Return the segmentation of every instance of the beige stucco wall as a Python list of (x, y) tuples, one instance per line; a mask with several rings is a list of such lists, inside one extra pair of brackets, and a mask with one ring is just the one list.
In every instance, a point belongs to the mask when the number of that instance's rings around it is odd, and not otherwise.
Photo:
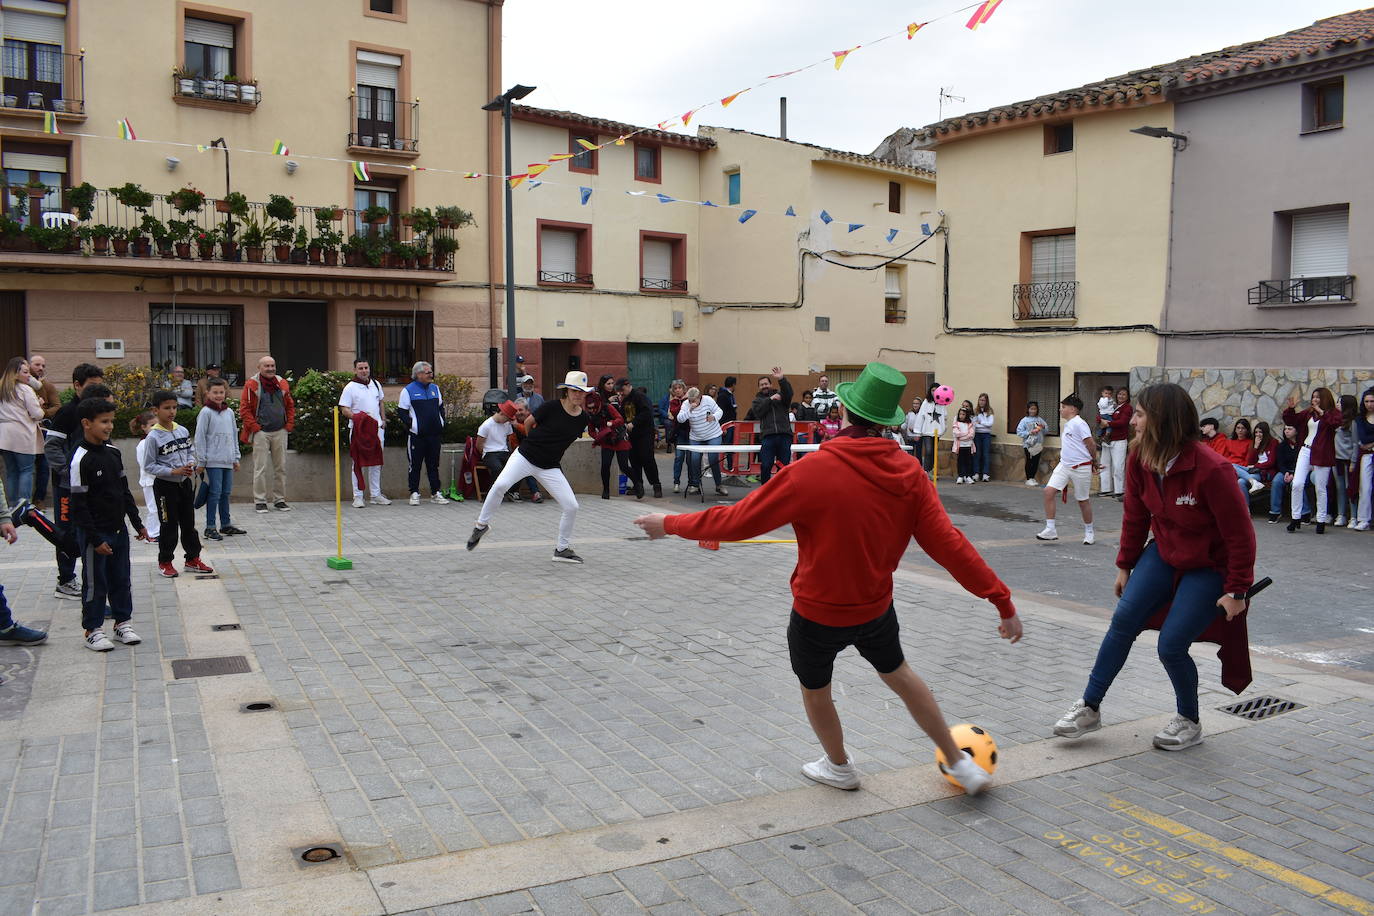
[[(938, 318), (938, 303), (928, 292), (935, 270), (929, 244), (911, 255), (905, 266), (907, 322), (889, 325), (884, 319), (884, 270), (852, 271), (801, 255), (801, 251), (830, 252), (832, 259), (863, 266), (877, 263), (877, 257), (847, 257), (838, 252), (891, 256), (919, 241), (922, 216), (935, 208), (934, 183), (907, 170), (871, 167), (848, 161), (826, 161), (824, 152), (813, 147), (721, 128), (703, 128), (701, 134), (716, 140), (718, 147), (702, 156), (702, 188), (724, 200), (726, 172), (740, 169), (742, 206), (760, 211), (747, 224), (738, 224), (738, 211), (703, 211), (702, 256), (705, 269), (701, 306), (715, 311), (702, 315), (701, 371), (705, 375), (761, 372), (776, 364), (793, 375), (804, 376), (811, 367), (856, 366), (878, 358), (908, 372), (932, 368), (931, 341)], [(888, 213), (888, 181), (903, 183), (903, 213)], [(815, 331), (817, 316), (830, 317), (830, 331)], [(817, 217), (823, 208), (836, 219), (827, 225)], [(890, 227), (900, 231), (891, 245), (884, 239)], [(848, 221), (866, 224), (864, 228), (849, 234)], [(782, 215), (792, 205), (797, 217)]]
[[(938, 338), (937, 380), (953, 387), (958, 400), (988, 391), (997, 414), (1019, 420), (1025, 404), (1007, 405), (1007, 367), (1060, 367), (1062, 391), (1071, 391), (1075, 372), (1129, 372), (1133, 366), (1154, 362), (1156, 338), (1149, 332), (1075, 333), (1073, 329), (1159, 323), (1166, 280), (1172, 150), (1167, 142), (1128, 133), (1142, 124), (1172, 126), (1171, 105), (1076, 117), (1074, 151), (1045, 156), (1040, 123), (976, 136), (939, 145), (939, 208), (946, 211), (950, 251), (950, 326), (990, 330), (981, 333), (943, 334)], [(1021, 233), (1070, 227), (1076, 228), (1077, 319), (1070, 321), (1013, 321), (1012, 287), (1021, 280)], [(1063, 327), (1064, 333), (994, 333), (1015, 327)], [(1002, 431), (999, 441), (1015, 444), (1017, 438)]]

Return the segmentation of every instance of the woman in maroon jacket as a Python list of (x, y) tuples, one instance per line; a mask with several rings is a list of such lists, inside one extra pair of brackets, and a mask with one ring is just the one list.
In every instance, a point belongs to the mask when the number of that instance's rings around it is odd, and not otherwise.
[(1344, 418), (1331, 391), (1325, 387), (1318, 387), (1310, 394), (1310, 407), (1300, 412), (1295, 409), (1298, 403), (1297, 396), (1291, 396), (1283, 416), (1284, 424), (1296, 427), (1302, 446), (1292, 484), (1290, 508), (1291, 520), (1286, 530), (1293, 533), (1301, 528), (1303, 496), (1310, 475), (1316, 491), (1316, 532), (1322, 535), (1329, 520), (1327, 488), (1335, 461), (1335, 435)]
[(1110, 418), (1099, 421), (1105, 434), (1100, 482), (1100, 495), (1122, 499), (1125, 486), (1125, 467), (1132, 412), (1128, 387), (1122, 386), (1115, 391), (1116, 406)]
[(613, 460), (617, 461), (621, 474), (633, 480), (633, 471), (629, 459), (630, 442), (624, 420), (616, 405), (619, 399), (615, 392), (613, 375), (602, 375), (595, 391), (587, 397), (586, 407), (589, 417), (589, 431), (595, 445), (602, 450), (600, 468), (603, 487), (601, 499), (610, 499), (610, 469)]
[[(1197, 671), (1188, 647), (1224, 614), (1227, 624), (1243, 637), (1244, 621), (1233, 622), (1246, 608), (1245, 594), (1252, 583), (1256, 541), (1246, 502), (1236, 486), (1233, 465), (1199, 440), (1199, 417), (1187, 391), (1173, 383), (1148, 386), (1138, 394), (1132, 424), (1137, 440), (1129, 459), (1115, 594), (1120, 598), (1083, 695), (1054, 727), (1055, 735), (1074, 739), (1101, 727), (1099, 706), (1125, 661), (1135, 639), (1161, 609), (1168, 606), (1158, 640), (1158, 654), (1176, 694), (1177, 715), (1154, 739), (1154, 746), (1164, 750), (1181, 750), (1201, 742)], [(1146, 546), (1147, 534), (1155, 538)]]

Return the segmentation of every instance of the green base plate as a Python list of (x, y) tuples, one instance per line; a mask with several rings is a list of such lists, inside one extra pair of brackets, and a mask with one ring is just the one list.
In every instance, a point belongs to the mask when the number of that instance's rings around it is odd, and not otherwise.
[(349, 570), (353, 568), (352, 561), (346, 558), (340, 557), (329, 557), (326, 561), (328, 568), (336, 570)]

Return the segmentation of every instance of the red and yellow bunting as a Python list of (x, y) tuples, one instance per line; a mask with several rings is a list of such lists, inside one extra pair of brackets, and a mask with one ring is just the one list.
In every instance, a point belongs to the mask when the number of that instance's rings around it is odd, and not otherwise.
[(1003, 0), (983, 0), (966, 24), (966, 27), (971, 30), (975, 30), (981, 25), (987, 22), (1000, 5)]

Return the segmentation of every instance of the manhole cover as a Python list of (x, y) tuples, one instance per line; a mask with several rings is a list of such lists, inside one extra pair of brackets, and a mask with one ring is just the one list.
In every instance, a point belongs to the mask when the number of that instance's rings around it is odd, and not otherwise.
[(247, 713), (265, 711), (271, 710), (276, 708), (274, 703), (269, 701), (256, 701), (240, 705), (240, 711)]
[(228, 623), (224, 624), (219, 624), (211, 626), (213, 631), (235, 631), (241, 629), (241, 625), (237, 623)]
[(173, 676), (177, 679), (241, 673), (250, 673), (251, 671), (245, 656), (227, 656), (203, 658), (177, 659), (172, 661)]
[(1303, 704), (1273, 696), (1259, 696), (1219, 708), (1224, 712), (1251, 720), (1260, 720), (1284, 713), (1296, 709), (1305, 708)]

